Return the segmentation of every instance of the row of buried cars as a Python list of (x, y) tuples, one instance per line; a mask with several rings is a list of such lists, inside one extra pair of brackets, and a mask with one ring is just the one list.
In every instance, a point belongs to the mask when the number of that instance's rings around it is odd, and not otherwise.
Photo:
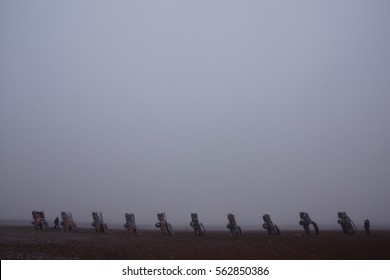
[[(345, 212), (338, 212), (338, 222), (341, 226), (344, 233), (347, 234), (355, 234), (357, 230), (354, 223)], [(310, 225), (314, 228), (315, 234), (319, 234), (318, 224), (311, 219), (308, 213), (304, 212), (299, 212), (300, 218), (299, 224), (303, 226), (304, 230), (307, 235), (311, 234)], [(48, 230), (49, 226), (43, 211), (33, 211), (32, 213), (33, 219), (32, 224), (36, 230)], [(155, 223), (155, 227), (159, 228), (163, 234), (174, 235), (173, 227), (167, 220), (165, 213), (158, 213), (157, 216), (158, 221)], [(104, 220), (101, 212), (92, 212), (93, 221), (91, 225), (93, 226), (96, 232), (108, 232), (108, 227)], [(275, 224), (273, 222), (269, 214), (264, 214), (262, 217), (264, 222), (263, 227), (269, 235), (280, 235), (281, 233), (279, 227)], [(226, 227), (232, 236), (239, 236), (243, 234), (241, 227), (237, 223), (234, 215), (230, 213), (227, 215), (228, 221)], [(76, 228), (71, 212), (61, 212), (61, 216), (62, 220), (60, 224), (64, 231), (71, 231)], [(124, 226), (128, 234), (135, 235), (139, 233), (138, 227), (136, 226), (134, 213), (126, 213), (125, 216), (126, 222)], [(191, 219), (190, 226), (193, 228), (195, 235), (206, 235), (205, 227), (199, 221), (197, 213), (191, 213)]]

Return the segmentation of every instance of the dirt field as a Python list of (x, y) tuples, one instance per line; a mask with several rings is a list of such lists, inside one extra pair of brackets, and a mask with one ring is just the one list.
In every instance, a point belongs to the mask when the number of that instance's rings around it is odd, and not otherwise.
[(0, 259), (88, 259), (93, 260), (102, 259), (106, 260), (139, 259), (267, 259), (328, 259), (332, 260), (351, 259), (366, 259), (385, 260), (390, 259), (390, 231), (373, 231), (370, 236), (365, 236), (362, 231), (353, 236), (344, 235), (341, 231), (322, 231), (319, 236), (305, 236), (302, 231), (282, 232), (282, 236), (267, 236), (261, 231), (246, 232), (240, 237), (230, 237), (227, 231), (215, 232), (210, 232), (205, 236), (196, 236), (190, 231), (180, 231), (171, 236), (162, 235), (157, 229), (144, 232), (137, 236), (128, 236), (125, 230), (111, 230), (108, 234), (97, 233), (91, 228), (80, 228), (70, 233), (59, 231), (37, 231), (28, 226), (0, 226)]

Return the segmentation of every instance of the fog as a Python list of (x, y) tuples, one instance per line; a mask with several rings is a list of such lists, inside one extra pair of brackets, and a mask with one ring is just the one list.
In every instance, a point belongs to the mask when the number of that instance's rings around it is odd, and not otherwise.
[(134, 213), (137, 223), (153, 225), (157, 221), (156, 212), (166, 212), (168, 221), (174, 225), (188, 225), (191, 212), (196, 212), (204, 225), (227, 224), (227, 213), (234, 213), (240, 225), (262, 225), (261, 215), (268, 213), (277, 225), (298, 224), (300, 211), (307, 211), (319, 225), (337, 225), (337, 211), (346, 211), (360, 228), (367, 217), (373, 225), (390, 225), (390, 109), (390, 1), (205, 1), (0, 1), (0, 220), (31, 219), (31, 210), (44, 210), (50, 222), (63, 211), (71, 211), (76, 222), (90, 222), (92, 211), (101, 211), (107, 223), (124, 222), (124, 212)]

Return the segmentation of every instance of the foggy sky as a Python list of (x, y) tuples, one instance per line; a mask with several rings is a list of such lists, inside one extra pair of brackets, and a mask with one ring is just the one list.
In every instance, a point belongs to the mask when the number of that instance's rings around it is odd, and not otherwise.
[(191, 212), (197, 212), (203, 224), (227, 224), (226, 213), (234, 213), (239, 224), (262, 224), (261, 216), (268, 212), (276, 224), (298, 224), (298, 212), (307, 211), (318, 224), (337, 224), (337, 211), (346, 211), (359, 227), (367, 217), (374, 224), (389, 224), (390, 202), (390, 1), (384, 1), (131, 1), (4, 1), (0, 3), (0, 219), (31, 219), (31, 210), (44, 210), (50, 222), (64, 210), (72, 211), (75, 221), (91, 221), (91, 211), (102, 211), (107, 223), (124, 221), (124, 212), (134, 212), (137, 223), (154, 224), (157, 220), (155, 213), (165, 211), (171, 224), (189, 224)]

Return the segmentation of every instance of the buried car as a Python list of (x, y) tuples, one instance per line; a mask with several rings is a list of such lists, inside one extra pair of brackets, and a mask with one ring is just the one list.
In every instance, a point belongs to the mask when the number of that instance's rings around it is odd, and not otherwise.
[(160, 228), (161, 232), (161, 233), (165, 234), (174, 235), (173, 229), (170, 223), (167, 222), (166, 215), (164, 212), (157, 214), (158, 222), (154, 225), (158, 228)]
[(101, 232), (105, 233), (108, 232), (108, 228), (107, 224), (104, 223), (103, 216), (101, 212), (92, 212), (93, 221), (91, 225), (95, 228), (95, 232)]
[(76, 228), (76, 225), (73, 220), (72, 213), (63, 211), (62, 213), (61, 211), (61, 216), (62, 220), (60, 224), (63, 227), (64, 231), (71, 231)]
[(311, 232), (309, 226), (310, 225), (312, 224), (317, 235), (319, 234), (319, 230), (318, 226), (316, 222), (312, 221), (308, 213), (304, 212), (300, 212), (299, 215), (300, 215), (300, 219), (299, 224), (303, 226), (306, 234), (309, 235), (310, 235)]
[(231, 235), (236, 236), (240, 236), (242, 235), (242, 231), (241, 227), (237, 225), (237, 223), (233, 214), (230, 213), (227, 215), (229, 223), (225, 226), (229, 229)]
[(265, 229), (266, 229), (269, 235), (279, 235), (281, 234), (278, 226), (273, 223), (271, 218), (269, 214), (264, 214), (262, 217), (264, 222), (263, 227)]
[(135, 218), (133, 213), (127, 213), (125, 214), (126, 224), (125, 222), (124, 226), (127, 230), (127, 233), (130, 235), (134, 235), (139, 233), (138, 227), (136, 226), (135, 222)]
[(344, 233), (345, 234), (349, 234), (353, 235), (356, 234), (357, 230), (355, 225), (351, 218), (345, 213), (347, 212), (338, 212), (338, 218), (339, 218), (337, 222), (340, 224)]
[(38, 230), (48, 230), (49, 228), (48, 222), (46, 221), (44, 211), (32, 211), (32, 214), (33, 220), (31, 223), (37, 231)]
[(204, 227), (202, 223), (199, 222), (197, 213), (191, 213), (191, 219), (190, 226), (193, 227), (196, 236), (197, 235), (206, 235), (206, 232)]

